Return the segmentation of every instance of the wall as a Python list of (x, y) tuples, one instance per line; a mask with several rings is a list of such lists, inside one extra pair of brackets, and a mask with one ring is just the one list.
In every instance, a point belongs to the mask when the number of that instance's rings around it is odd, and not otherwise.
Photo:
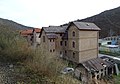
[[(68, 30), (68, 56), (67, 54), (68, 60), (74, 61), (72, 62), (80, 63), (84, 61), (86, 61), (90, 59), (96, 58), (98, 55), (98, 31), (93, 31), (83, 30), (79, 30), (76, 26), (72, 25), (71, 25)], [(74, 41), (75, 43), (75, 49), (72, 45), (72, 42)], [(75, 33), (75, 38), (72, 34), (73, 30)], [(75, 53), (75, 56), (73, 56), (73, 53)]]
[[(68, 55), (67, 55), (69, 60), (73, 61), (74, 62), (78, 62), (79, 60), (79, 32), (78, 28), (75, 28), (77, 27), (73, 25), (69, 27), (71, 28), (68, 29)], [(73, 36), (73, 30), (75, 32), (75, 36)], [(75, 42), (75, 47), (73, 47), (73, 42)], [(73, 56), (73, 53), (75, 53), (75, 56)]]
[[(44, 31), (42, 31), (41, 38), (41, 42), (40, 46), (44, 49), (48, 51), (49, 51), (49, 41)], [(43, 42), (43, 36), (45, 36), (45, 42)]]
[(86, 61), (90, 59), (97, 58), (98, 54), (98, 31), (84, 31), (80, 30), (79, 33), (79, 52), (80, 50), (79, 55), (80, 57), (79, 62), (81, 62)]
[[(60, 37), (60, 33), (55, 34), (57, 35), (57, 38), (55, 42), (55, 47), (57, 56), (62, 57), (63, 57), (64, 49), (63, 50), (64, 42), (62, 39), (62, 36), (65, 34), (61, 33), (63, 35), (61, 36)], [(62, 42), (62, 47), (60, 44), (61, 40)]]
[(36, 41), (39, 45), (40, 43), (40, 38), (39, 37), (40, 33), (36, 33)]

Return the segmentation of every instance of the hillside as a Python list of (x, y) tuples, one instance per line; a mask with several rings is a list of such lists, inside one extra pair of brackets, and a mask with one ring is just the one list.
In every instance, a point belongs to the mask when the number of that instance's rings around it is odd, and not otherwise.
[(28, 27), (15, 22), (10, 20), (0, 18), (0, 29), (3, 28), (8, 28), (18, 30), (22, 30), (30, 28), (31, 28), (33, 27)]
[(110, 10), (105, 11), (97, 15), (90, 17), (89, 17), (85, 19), (79, 20), (75, 20), (77, 21), (92, 22), (96, 24), (97, 26), (101, 28), (100, 34), (100, 38), (101, 38), (114, 35), (120, 35), (120, 7)]

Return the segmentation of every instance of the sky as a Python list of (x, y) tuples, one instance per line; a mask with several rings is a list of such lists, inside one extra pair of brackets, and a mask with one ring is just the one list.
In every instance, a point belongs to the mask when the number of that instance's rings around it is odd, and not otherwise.
[(26, 26), (30, 26), (32, 27), (39, 28), (46, 27), (50, 25), (61, 25), (65, 23), (79, 19), (83, 19), (100, 13), (106, 10), (112, 9), (120, 6), (120, 0), (0, 0), (0, 18), (2, 18), (12, 20), (18, 23), (22, 24)]

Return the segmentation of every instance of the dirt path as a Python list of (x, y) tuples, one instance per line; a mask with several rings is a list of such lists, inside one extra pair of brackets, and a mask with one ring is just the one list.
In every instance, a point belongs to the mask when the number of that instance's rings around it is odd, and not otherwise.
[(13, 65), (6, 64), (0, 63), (0, 84), (15, 84), (16, 82), (14, 79), (14, 75), (15, 73), (14, 72)]

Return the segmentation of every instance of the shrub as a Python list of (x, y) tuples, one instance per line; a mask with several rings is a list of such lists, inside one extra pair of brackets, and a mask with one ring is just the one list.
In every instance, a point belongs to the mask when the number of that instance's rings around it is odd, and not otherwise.
[(25, 60), (27, 57), (31, 57), (32, 55), (33, 54), (28, 52), (31, 52), (31, 50), (28, 46), (26, 40), (19, 35), (20, 34), (15, 31), (5, 28), (1, 28), (0, 35), (0, 59), (1, 61), (10, 62), (17, 62)]

